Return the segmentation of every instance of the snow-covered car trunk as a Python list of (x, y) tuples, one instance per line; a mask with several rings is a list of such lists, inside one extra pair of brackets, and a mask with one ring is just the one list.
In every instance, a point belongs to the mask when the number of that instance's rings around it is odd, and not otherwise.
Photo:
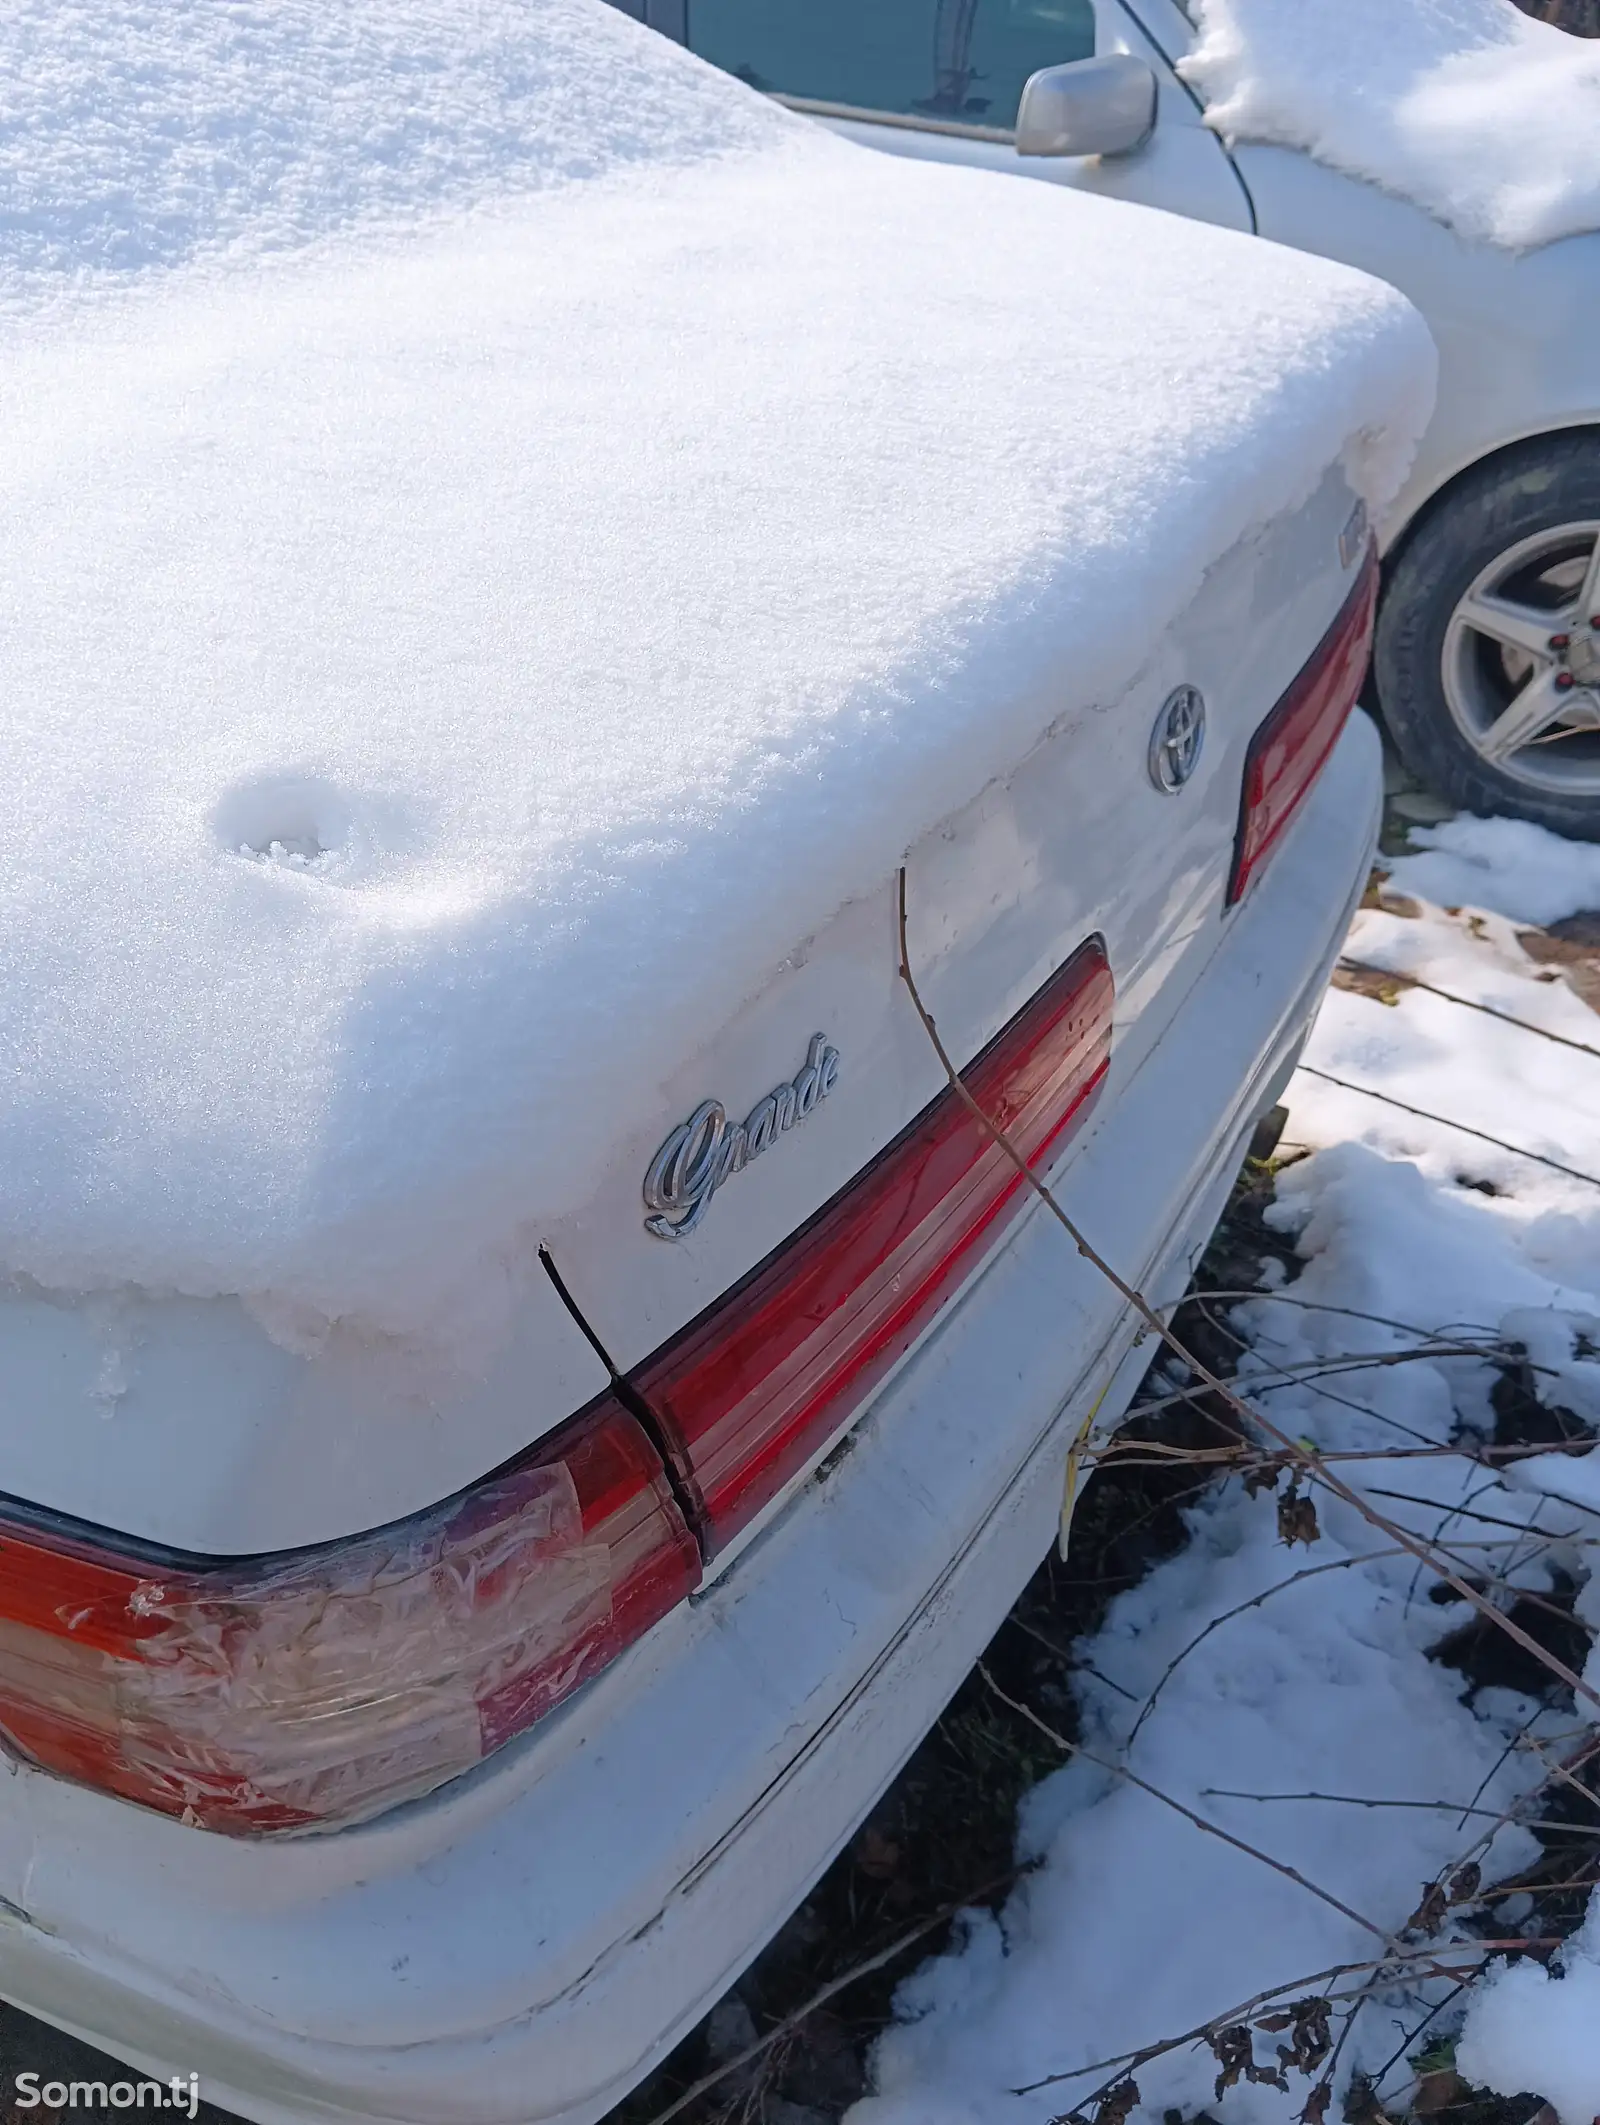
[[(0, 1485), (16, 1501), (0, 1557), (0, 1724), (24, 1757), (197, 1823), (244, 1831), (343, 1823), (432, 1788), (525, 1729), (727, 1563), (983, 1272), (1028, 1196), (946, 1081), (899, 965), (902, 866), (909, 963), (950, 1054), (1041, 1167), (1059, 1171), (1119, 1102), (1241, 916), (1354, 699), (1371, 616), (1367, 517), (1401, 480), (1431, 387), (1427, 337), (1398, 297), (1355, 274), (1123, 207), (872, 156), (828, 138), (589, 0), (460, 11), (365, 0), (333, 24), (296, 5), (249, 29), (198, 4), (173, 9), (162, 37), (31, 17), (15, 152), (51, 175), (0, 240), (0, 353), (11, 434), (0, 481), (9, 723), (1, 739)], [(199, 102), (259, 150), (197, 148), (176, 116)], [(119, 120), (72, 137), (60, 113), (101, 99)], [(142, 81), (139, 124), (117, 103), (120, 62)]]

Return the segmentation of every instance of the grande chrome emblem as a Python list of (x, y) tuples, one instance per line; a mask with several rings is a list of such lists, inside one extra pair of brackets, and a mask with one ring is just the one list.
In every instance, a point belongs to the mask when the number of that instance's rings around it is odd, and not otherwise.
[(1168, 794), (1176, 793), (1190, 780), (1198, 764), (1204, 741), (1206, 713), (1203, 697), (1193, 685), (1182, 685), (1170, 694), (1158, 715), (1151, 738), (1148, 759), (1149, 773), (1157, 788)]
[(841, 1057), (819, 1032), (812, 1037), (806, 1063), (791, 1082), (784, 1083), (765, 1096), (742, 1121), (729, 1124), (723, 1103), (708, 1099), (667, 1137), (649, 1166), (643, 1185), (646, 1230), (660, 1239), (674, 1240), (696, 1229), (721, 1183), (766, 1151), (778, 1137), (808, 1116), (836, 1083)]

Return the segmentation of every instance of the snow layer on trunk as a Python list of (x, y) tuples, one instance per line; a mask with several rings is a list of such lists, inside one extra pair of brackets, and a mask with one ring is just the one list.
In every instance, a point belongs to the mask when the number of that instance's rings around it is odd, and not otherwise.
[(1208, 120), (1225, 138), (1298, 147), (1333, 167), (1407, 199), (1469, 239), (1520, 249), (1600, 228), (1600, 42), (1582, 40), (1523, 14), (1503, 0), (1196, 0), (1202, 40), (1180, 70), (1206, 101)]
[(1340, 457), (1376, 508), (1398, 484), (1430, 407), (1432, 347), (1401, 297), (1350, 270), (1145, 211), (856, 149), (769, 104), (594, 0), (381, 0), (220, 8), (208, 0), (84, 9), (45, 1), (0, 12), (7, 209), (0, 221), (0, 546), (6, 710), (0, 750), (0, 1266), (50, 1285), (239, 1293), (273, 1321), (455, 1336), (553, 1217), (581, 1205), (618, 1140), (652, 1125), (663, 1080), (844, 901), (880, 886), (912, 842), (1025, 755), (1050, 715), (1115, 698), (1223, 550), (1304, 495)]

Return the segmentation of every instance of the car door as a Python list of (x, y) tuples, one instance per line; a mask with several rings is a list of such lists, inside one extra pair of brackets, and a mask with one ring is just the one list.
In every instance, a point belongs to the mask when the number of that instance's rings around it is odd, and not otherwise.
[[(622, 0), (627, 9), (722, 68), (867, 146), (1061, 183), (1245, 230), (1254, 228), (1250, 199), (1218, 138), (1204, 127), (1198, 103), (1175, 75), (1161, 37), (1164, 0), (1139, 21), (1117, 0), (875, 0), (867, 7), (858, 0)], [(1038, 70), (1112, 52), (1134, 54), (1152, 66), (1158, 81), (1157, 124), (1144, 146), (1120, 156), (1018, 157), (1013, 131), (1022, 85)]]

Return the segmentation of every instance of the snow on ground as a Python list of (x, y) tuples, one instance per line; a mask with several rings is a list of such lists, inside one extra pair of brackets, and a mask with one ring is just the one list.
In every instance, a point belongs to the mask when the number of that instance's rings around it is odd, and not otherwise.
[[(875, 2060), (877, 2094), (850, 2111), (849, 2125), (1043, 2125), (1114, 2076), (1118, 2057), (1202, 2023), (1274, 1986), (1291, 1998), (1338, 1986), (1315, 1974), (1381, 1953), (1439, 1869), (1471, 1855), (1502, 1879), (1534, 1854), (1528, 1831), (1502, 1828), (1485, 1855), (1471, 1845), (1493, 1816), (1349, 1802), (1439, 1802), (1497, 1812), (1531, 1795), (1540, 1774), (1527, 1749), (1508, 1749), (1535, 1707), (1500, 1690), (1462, 1704), (1463, 1677), (1425, 1655), (1469, 1610), (1427, 1598), (1417, 1565), (1353, 1509), (1319, 1496), (1320, 1540), (1289, 1551), (1278, 1540), (1275, 1501), (1228, 1482), (1190, 1512), (1191, 1544), (1113, 1605), (1080, 1679), (1085, 1744), (1301, 1873), (1357, 1917), (1198, 1830), (1156, 1799), (1079, 1758), (1037, 1787), (1022, 1810), (1020, 1854), (1040, 1860), (999, 1919), (971, 1917), (959, 1946), (909, 1979)], [(1272, 1219), (1294, 1239), (1302, 1267), (1288, 1285), (1269, 1263), (1266, 1295), (1239, 1306), (1243, 1383), (1283, 1431), (1355, 1457), (1340, 1472), (1395, 1522), (1435, 1540), (1459, 1566), (1540, 1590), (1554, 1565), (1581, 1576), (1600, 1536), (1600, 1470), (1587, 1458), (1526, 1462), (1497, 1481), (1479, 1462), (1425, 1453), (1464, 1424), (1492, 1427), (1490, 1368), (1469, 1355), (1342, 1372), (1323, 1387), (1281, 1375), (1348, 1354), (1382, 1357), (1429, 1335), (1502, 1335), (1526, 1347), (1552, 1400), (1600, 1420), (1600, 1363), (1585, 1354), (1600, 1334), (1600, 1019), (1517, 944), (1516, 921), (1596, 906), (1596, 853), (1524, 826), (1459, 820), (1416, 838), (1432, 845), (1394, 865), (1395, 906), (1360, 913), (1346, 954), (1379, 972), (1330, 993), (1289, 1098), (1289, 1140), (1321, 1148), (1280, 1173)], [(1560, 1979), (1518, 1964), (1483, 1988), (1461, 2047), (1461, 2070), (1505, 2093), (1538, 2090), (1574, 2125), (1600, 2113), (1600, 1900)], [(1139, 2122), (1203, 2108), (1229, 2125), (1291, 2125), (1312, 2083), (1238, 2085), (1216, 2098), (1217, 2058), (1192, 2043), (1138, 2068)], [(1340, 2094), (1350, 2072), (1380, 2070), (1442, 1990), (1396, 1986), (1361, 2014), (1339, 2060)], [(1571, 1730), (1572, 1716), (1542, 1712), (1530, 1731)], [(1411, 2079), (1403, 2054), (1386, 2084), (1398, 2100)], [(1424, 1449), (1404, 1461), (1358, 1458), (1395, 1447)]]
[(1113, 701), (1216, 557), (1344, 462), (1377, 509), (1401, 479), (1429, 407), (1432, 347), (1400, 296), (1344, 268), (1144, 210), (850, 147), (593, 0), (378, 0), (224, 8), (209, 0), (0, 7), (0, 550), (7, 711), (0, 726), (0, 1270), (56, 1288), (242, 1293), (265, 1318), (449, 1337), (531, 1265), (541, 1226), (586, 1202), (610, 1159), (648, 1155), (666, 1082), (844, 901), (881, 886), (912, 842), (1018, 761), (1065, 706)]
[(1226, 137), (1299, 147), (1333, 167), (1409, 199), (1465, 237), (1520, 249), (1600, 227), (1600, 46), (1524, 16), (1507, 0), (1265, 0), (1196, 0), (1202, 40), (1181, 70), (1208, 104), (1208, 121)]
[(1462, 906), (1491, 911), (1526, 925), (1547, 925), (1586, 910), (1600, 909), (1600, 846), (1564, 841), (1531, 824), (1506, 818), (1461, 815), (1434, 827), (1413, 828), (1410, 837), (1416, 851), (1393, 866), (1395, 888), (1445, 907)]
[(1471, 2008), (1457, 2053), (1457, 2069), (1464, 2077), (1502, 2093), (1538, 2092), (1555, 2108), (1564, 2125), (1589, 2125), (1600, 2102), (1600, 1902), (1593, 1902), (1583, 1929), (1563, 1954), (1561, 1978), (1552, 1978), (1534, 1962), (1501, 1965), (1485, 1979)]

